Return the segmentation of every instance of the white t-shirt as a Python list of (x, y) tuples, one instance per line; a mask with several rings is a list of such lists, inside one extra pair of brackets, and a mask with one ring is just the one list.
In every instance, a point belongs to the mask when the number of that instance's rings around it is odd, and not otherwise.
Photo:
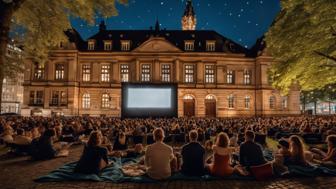
[(173, 158), (174, 158), (173, 151), (172, 147), (161, 142), (157, 142), (153, 144), (148, 146), (145, 155), (145, 161), (147, 168), (147, 173), (151, 178), (160, 180), (163, 179), (167, 178), (171, 176), (171, 170), (170, 163)]

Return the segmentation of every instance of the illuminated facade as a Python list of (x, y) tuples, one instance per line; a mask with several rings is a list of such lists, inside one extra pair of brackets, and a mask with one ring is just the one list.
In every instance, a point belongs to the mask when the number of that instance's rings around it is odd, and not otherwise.
[(104, 22), (101, 22), (98, 33), (84, 41), (75, 30), (68, 30), (66, 34), (70, 42), (60, 44), (58, 48), (51, 52), (48, 63), (43, 66), (27, 60), (24, 87), (24, 106), (21, 112), (25, 115), (89, 115), (96, 116), (103, 115), (119, 117), (121, 112), (121, 82), (165, 83), (170, 82), (178, 84), (178, 116), (213, 117), (271, 116), (276, 115), (295, 115), (300, 113), (300, 91), (294, 87), (287, 96), (281, 96), (279, 92), (271, 87), (267, 74), (269, 66), (273, 63), (273, 58), (263, 53), (264, 46), (262, 40), (257, 41), (256, 45), (251, 49), (247, 49), (214, 31), (184, 30), (162, 30), (157, 22), (155, 29), (145, 30), (107, 30)]

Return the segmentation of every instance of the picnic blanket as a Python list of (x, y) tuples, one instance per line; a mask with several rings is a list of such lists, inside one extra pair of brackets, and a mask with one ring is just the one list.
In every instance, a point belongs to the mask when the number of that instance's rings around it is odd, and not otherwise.
[[(132, 163), (137, 163), (138, 159), (136, 158), (111, 158), (109, 159), (115, 163), (111, 166), (106, 168), (102, 171), (100, 175), (92, 174), (81, 174), (72, 172), (77, 162), (69, 163), (58, 169), (53, 171), (46, 175), (35, 179), (35, 181), (40, 182), (51, 182), (74, 181), (98, 181), (96, 182), (107, 181), (117, 183), (129, 182), (136, 183), (149, 183), (158, 182), (145, 175), (143, 176), (136, 176), (134, 177), (125, 175), (121, 170), (122, 166)], [(336, 176), (336, 170), (329, 169), (325, 167), (317, 166), (306, 167), (298, 166), (290, 166), (289, 169), (290, 174), (287, 176), (291, 177), (295, 177), (302, 176), (306, 177), (327, 176)], [(207, 181), (223, 179), (228, 180), (251, 180), (255, 179), (251, 176), (247, 176), (233, 175), (229, 177), (221, 178), (215, 177), (210, 175), (206, 175), (199, 177), (194, 177), (186, 176), (180, 173), (176, 173), (166, 180), (169, 181), (179, 180), (192, 181)]]

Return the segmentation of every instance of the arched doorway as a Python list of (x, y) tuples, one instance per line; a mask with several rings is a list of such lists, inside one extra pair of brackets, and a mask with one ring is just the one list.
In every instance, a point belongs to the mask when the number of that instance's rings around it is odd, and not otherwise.
[(193, 96), (189, 95), (185, 95), (183, 98), (183, 108), (184, 116), (189, 117), (195, 116), (195, 100)]
[(214, 95), (208, 95), (207, 97), (206, 95), (205, 102), (205, 116), (208, 117), (216, 117), (216, 111), (217, 113), (216, 104), (216, 99)]

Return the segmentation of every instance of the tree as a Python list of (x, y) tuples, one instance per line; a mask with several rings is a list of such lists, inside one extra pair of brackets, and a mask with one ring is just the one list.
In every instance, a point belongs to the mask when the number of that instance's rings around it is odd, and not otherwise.
[(274, 82), (273, 86), (287, 93), (293, 83), (297, 83), (301, 86), (302, 90), (308, 91), (316, 89), (320, 89), (329, 84), (336, 83), (336, 31), (333, 29), (336, 28), (336, 0), (282, 0), (281, 5), (282, 9), (277, 18), (267, 33), (265, 38), (267, 46), (267, 50), (275, 59), (277, 63), (272, 66), (271, 71)]
[[(32, 59), (37, 62), (43, 63), (47, 60), (49, 51), (61, 42), (67, 40), (64, 31), (71, 28), (70, 18), (74, 17), (78, 17), (83, 19), (89, 23), (93, 24), (95, 20), (94, 18), (97, 14), (108, 17), (117, 15), (116, 3), (127, 4), (127, 0), (0, 0), (0, 89), (2, 89), (2, 82), (7, 72), (4, 70), (9, 70), (11, 65), (6, 59), (5, 53), (9, 39), (10, 30), (18, 26), (24, 34), (22, 44), (24, 47), (24, 51), (27, 57)], [(0, 105), (2, 100), (2, 90), (0, 90)]]

